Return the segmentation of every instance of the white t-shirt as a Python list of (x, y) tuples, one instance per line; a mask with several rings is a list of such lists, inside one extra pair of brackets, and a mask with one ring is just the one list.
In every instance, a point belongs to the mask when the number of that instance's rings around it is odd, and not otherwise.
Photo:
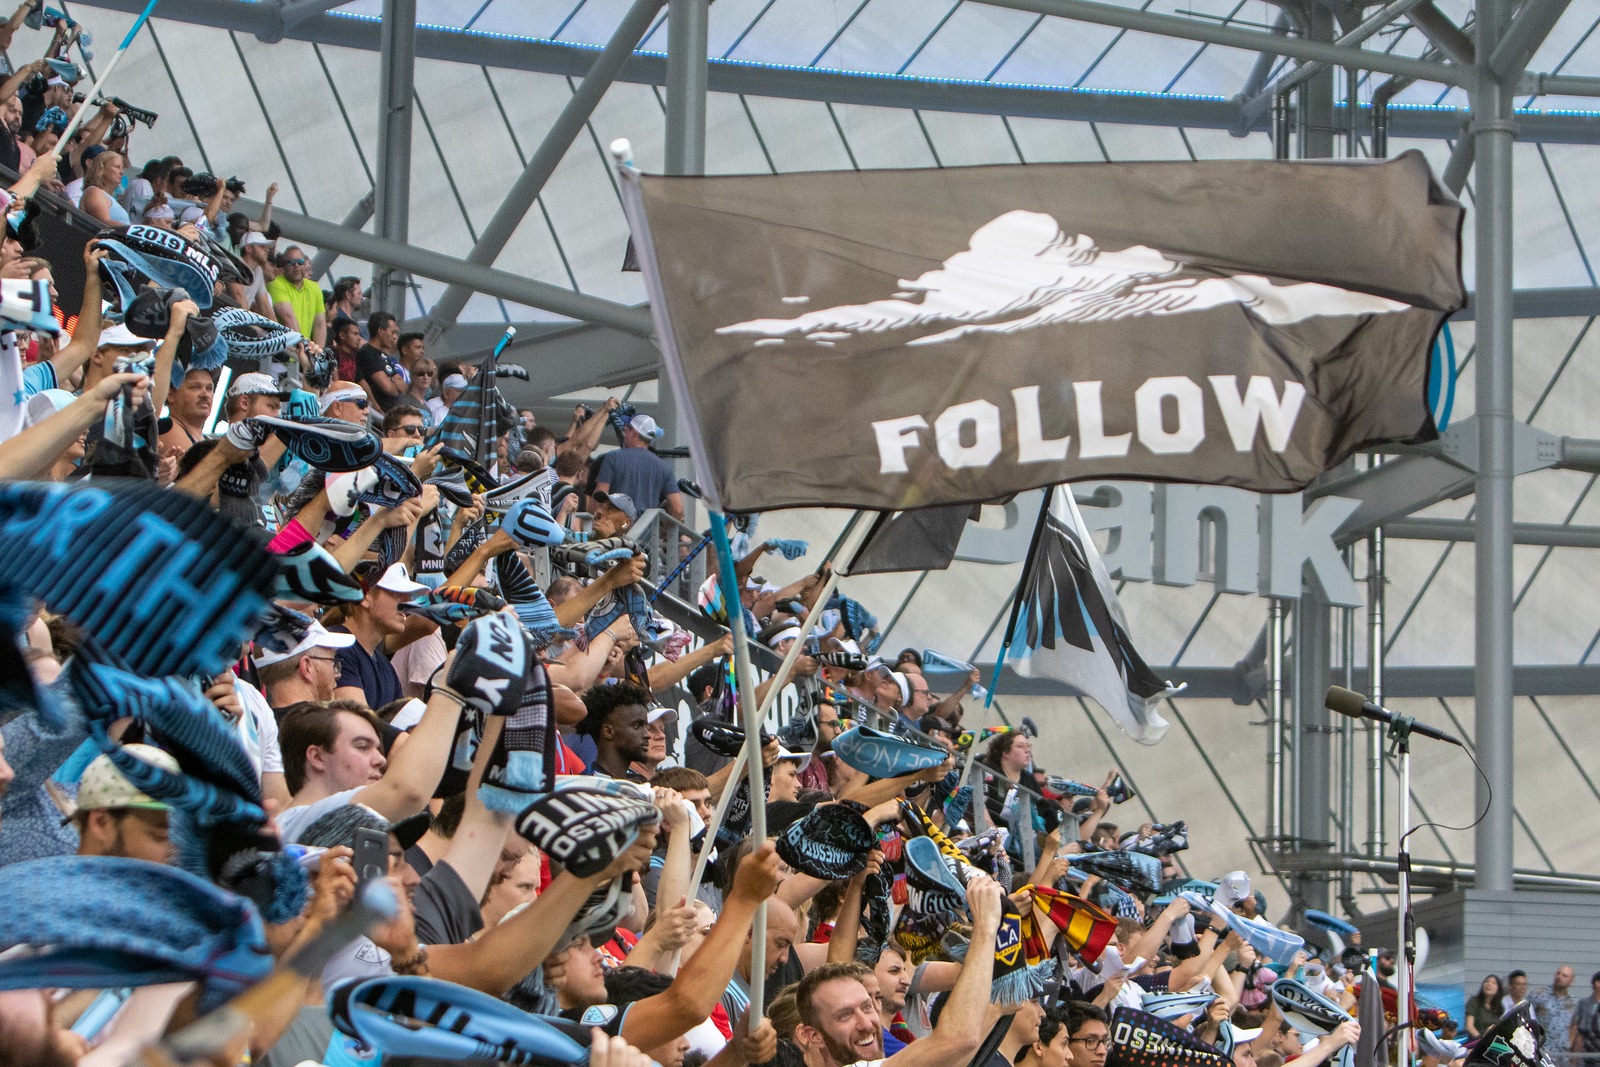
[(233, 685), (244, 711), (235, 725), (241, 741), (258, 775), (265, 773), (283, 773), (283, 767), (276, 716), (262, 694), (254, 687), (236, 677)]
[(297, 843), (302, 832), (324, 814), (354, 802), (355, 796), (361, 791), (361, 787), (340, 792), (306, 805), (292, 806), (277, 814), (276, 821), (285, 843)]

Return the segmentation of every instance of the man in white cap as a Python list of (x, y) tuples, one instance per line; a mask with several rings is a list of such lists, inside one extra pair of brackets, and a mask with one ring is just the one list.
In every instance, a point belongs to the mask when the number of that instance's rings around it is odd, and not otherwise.
[(290, 390), (284, 388), (270, 375), (259, 372), (249, 372), (238, 376), (229, 387), (227, 393), (226, 417), (229, 423), (252, 417), (263, 415), (276, 417), (291, 394)]
[(258, 678), (268, 704), (276, 712), (301, 701), (327, 701), (333, 699), (338, 679), (337, 652), (355, 644), (356, 639), (351, 633), (333, 633), (314, 621), (305, 637), (290, 650), (282, 652), (264, 650), (255, 657)]
[(440, 385), (440, 395), (430, 398), (427, 402), (426, 408), (433, 426), (441, 425), (450, 407), (467, 387), (469, 383), (466, 377), (459, 373), (451, 373), (446, 375)]
[(404, 563), (395, 563), (387, 569), (361, 602), (350, 604), (345, 610), (344, 624), (332, 632), (352, 634), (356, 640), (350, 645), (336, 650), (338, 676), (334, 695), (335, 699), (356, 701), (374, 709), (405, 696), (398, 677), (388, 657), (401, 646), (396, 640), (407, 628), (407, 616), (400, 611), (399, 605), (427, 592), (428, 587), (413, 581)]
[(231, 285), (236, 291), (240, 306), (269, 318), (273, 317), (272, 303), (267, 294), (267, 283), (266, 268), (274, 252), (274, 242), (263, 233), (252, 230), (246, 232), (241, 242), (240, 257), (251, 270), (251, 279), (247, 285)]
[(89, 390), (102, 379), (114, 372), (114, 365), (117, 359), (125, 357), (134, 357), (156, 348), (156, 341), (137, 336), (123, 324), (117, 323), (102, 330), (95, 351), (90, 357), (84, 373), (83, 390)]
[[(80, 781), (77, 806), (71, 819), (80, 836), (78, 855), (136, 859), (162, 864), (170, 862), (172, 855), (168, 824), (168, 805), (141, 792), (117, 768), (108, 755), (102, 754), (89, 763)], [(176, 774), (180, 770), (176, 759), (168, 753), (149, 745), (131, 744), (123, 747), (124, 752), (147, 763)]]
[(601, 459), (596, 476), (596, 491), (624, 495), (643, 509), (662, 506), (675, 518), (681, 521), (684, 517), (684, 507), (674, 474), (667, 462), (649, 450), (649, 445), (664, 434), (650, 415), (640, 414), (632, 417), (623, 433), (623, 447), (605, 454)]

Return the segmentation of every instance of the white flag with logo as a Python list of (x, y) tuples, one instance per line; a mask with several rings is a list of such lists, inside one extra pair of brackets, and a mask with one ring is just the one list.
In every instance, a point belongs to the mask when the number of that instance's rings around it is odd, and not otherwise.
[(1129, 736), (1144, 744), (1156, 744), (1170, 726), (1158, 711), (1160, 701), (1181, 689), (1159, 678), (1133, 647), (1125, 616), (1103, 562), (1068, 489), (1056, 486), (1018, 595), (1022, 600), (1007, 655), (1017, 673), (1026, 677), (1057, 679), (1103, 707)]

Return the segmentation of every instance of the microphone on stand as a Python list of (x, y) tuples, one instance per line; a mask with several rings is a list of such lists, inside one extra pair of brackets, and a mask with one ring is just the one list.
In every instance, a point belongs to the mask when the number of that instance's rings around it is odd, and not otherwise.
[(1392, 727), (1397, 719), (1407, 720), (1409, 724), (1409, 733), (1426, 737), (1462, 747), (1462, 742), (1453, 736), (1434, 727), (1411, 720), (1369, 700), (1363, 695), (1337, 685), (1331, 685), (1325, 695), (1325, 708), (1349, 717), (1374, 721)]

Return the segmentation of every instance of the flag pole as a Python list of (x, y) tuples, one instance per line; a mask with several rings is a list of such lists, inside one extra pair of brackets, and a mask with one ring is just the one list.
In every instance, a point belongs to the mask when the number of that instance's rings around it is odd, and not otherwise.
[[(710, 512), (711, 530), (719, 562), (719, 579), (733, 641), (738, 700), (745, 732), (744, 746), (740, 754), (748, 774), (751, 816), (751, 835), (758, 849), (766, 838), (766, 819), (763, 769), (760, 748), (760, 719), (754, 699), (754, 673), (749, 654), (743, 607), (725, 519), (721, 512)], [(764, 1004), (767, 905), (764, 900), (758, 906), (753, 920), (751, 938), (752, 951), (749, 978), (751, 1005)], [(762, 1013), (752, 1010), (749, 1014), (750, 1033), (755, 1034)], [(725, 794), (730, 794), (736, 787), (737, 769), (724, 787)], [(706, 844), (714, 840), (714, 830), (708, 830)], [(697, 893), (697, 883), (691, 890)]]
[[(1049, 487), (1044, 493), (1012, 604), (991, 680), (974, 732), (972, 747), (956, 787), (956, 792), (969, 783), (974, 766), (978, 761), (976, 747), (981, 740), (999, 684), (1002, 670), (1020, 614), (1026, 588), (1037, 563), (1038, 549), (1056, 487)], [(972, 800), (973, 830), (977, 832), (980, 806), (984, 801), (976, 786)]]
[[(841, 576), (837, 569), (829, 571), (801, 626), (802, 638), (793, 642), (788, 649), (756, 714), (757, 724), (763, 720), (786, 683), (794, 665), (803, 651), (803, 637), (815, 627)], [(703, 845), (697, 857), (688, 892), (688, 900), (695, 899), (713, 849), (716, 830), (721, 824), (736, 788), (734, 784), (745, 766), (746, 751), (742, 749), (734, 761), (734, 767), (707, 828)], [(856, 512), (818, 569), (818, 573), (836, 558), (847, 557), (845, 551), (846, 541), (860, 524), (862, 513)], [(858, 545), (852, 544), (849, 551), (853, 553)], [(733, 615), (730, 609), (730, 630)]]
[(57, 144), (61, 147), (58, 155), (64, 151), (92, 108), (93, 102), (144, 24), (149, 18), (159, 0), (150, 0), (137, 18), (106, 66), (92, 84), (86, 95), (83, 103), (60, 136)]

